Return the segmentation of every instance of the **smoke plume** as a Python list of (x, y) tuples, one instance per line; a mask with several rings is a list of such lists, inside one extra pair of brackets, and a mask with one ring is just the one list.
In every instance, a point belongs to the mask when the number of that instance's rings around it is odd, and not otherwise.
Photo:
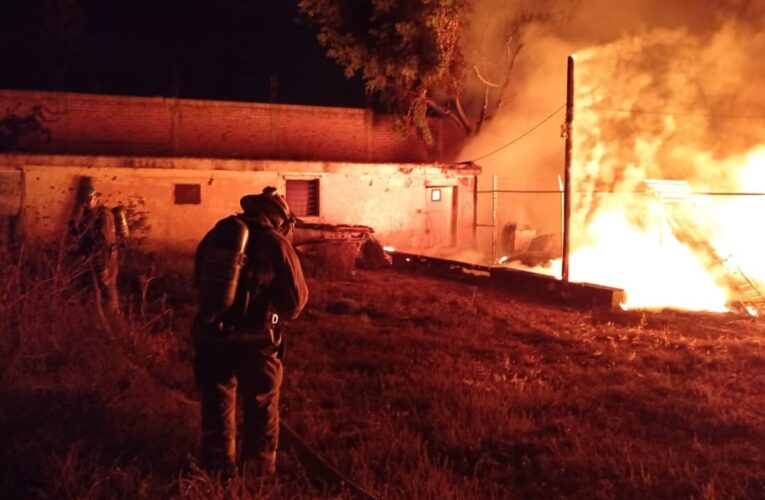
[[(574, 181), (577, 192), (643, 190), (643, 178), (690, 179), (697, 190), (733, 191), (741, 189), (738, 166), (765, 141), (765, 78), (765, 66), (760, 62), (765, 49), (765, 2), (754, 0), (723, 0), (712, 3), (695, 0), (629, 0), (619, 3), (609, 0), (541, 2), (545, 14), (533, 16), (511, 43), (522, 45), (511, 74), (512, 79), (502, 96), (493, 96), (494, 102), (502, 101), (501, 111), (461, 150), (458, 160), (478, 160), (486, 175), (481, 190), (492, 189), (485, 180), (496, 174), (500, 190), (556, 190), (563, 171), (564, 143), (560, 133), (565, 114), (562, 110), (532, 133), (508, 147), (502, 147), (524, 133), (565, 103), (567, 55), (575, 54), (576, 71)], [(500, 195), (499, 223), (528, 224), (542, 231), (559, 231), (560, 207), (557, 195)], [(516, 20), (522, 2), (477, 1), (467, 39), (476, 45), (467, 53), (491, 57), (485, 45)], [(598, 207), (598, 197), (585, 195), (574, 201), (586, 224)], [(472, 104), (482, 100), (484, 84), (476, 78)], [(479, 198), (479, 217), (486, 219), (489, 197)]]

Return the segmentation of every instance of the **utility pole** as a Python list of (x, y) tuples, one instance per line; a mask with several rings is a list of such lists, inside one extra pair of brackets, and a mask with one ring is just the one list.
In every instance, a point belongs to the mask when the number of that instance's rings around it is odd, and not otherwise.
[(574, 55), (568, 56), (567, 71), (567, 100), (566, 104), (565, 141), (564, 193), (563, 194), (563, 232), (562, 279), (565, 283), (569, 281), (570, 234), (571, 200), (571, 171), (573, 132), (574, 106)]

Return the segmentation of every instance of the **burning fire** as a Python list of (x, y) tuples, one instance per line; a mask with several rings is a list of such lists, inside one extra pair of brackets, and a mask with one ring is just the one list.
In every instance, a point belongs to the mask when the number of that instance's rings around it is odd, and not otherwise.
[[(741, 48), (750, 34), (725, 25), (718, 33), (703, 40), (682, 31), (659, 30), (576, 55), (576, 66), (570, 269), (571, 280), (625, 288), (630, 308), (673, 307), (692, 310), (726, 311), (735, 303), (752, 308), (765, 304), (765, 237), (755, 224), (765, 212), (765, 177), (765, 120), (752, 115), (765, 115), (765, 102), (750, 89), (749, 72), (757, 59), (749, 60)], [(692, 192), (678, 199), (646, 185), (648, 179), (686, 180)]]

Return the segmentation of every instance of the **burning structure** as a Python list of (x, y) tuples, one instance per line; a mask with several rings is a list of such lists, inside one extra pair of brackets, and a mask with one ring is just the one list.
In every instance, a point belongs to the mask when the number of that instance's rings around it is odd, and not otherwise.
[(628, 290), (628, 306), (641, 307), (673, 306), (688, 309), (725, 310), (738, 303), (755, 310), (763, 306), (763, 240), (749, 222), (765, 209), (765, 109), (748, 82), (758, 79), (761, 68), (752, 67), (742, 47), (751, 47), (750, 33), (734, 24), (726, 24), (710, 37), (696, 37), (683, 30), (658, 30), (578, 53), (575, 57), (573, 143), (572, 158), (571, 279), (617, 286)]
[[(697, 9), (682, 1), (668, 5), (650, 0), (626, 3), (618, 9), (606, 2), (584, 3), (570, 26), (553, 30), (538, 26), (527, 34), (528, 47), (518, 66), (519, 80), (513, 95), (506, 98), (514, 108), (464, 149), (459, 158), (476, 160), (488, 152), (494, 156), (480, 160), (485, 173), (480, 182), (478, 241), (495, 264), (501, 259), (506, 267), (522, 264), (505, 247), (507, 228), (515, 228), (515, 237), (531, 228), (538, 235), (553, 234), (546, 265), (520, 267), (577, 281), (623, 288), (629, 297), (625, 307), (722, 311), (745, 308), (753, 312), (765, 303), (765, 269), (760, 259), (765, 242), (751, 222), (765, 207), (765, 100), (760, 90), (765, 74), (757, 61), (765, 46), (765, 12), (760, 2), (720, 2)], [(573, 53), (569, 108), (573, 116), (570, 126), (561, 128), (566, 104), (563, 98), (565, 57)], [(560, 136), (571, 141), (568, 198), (564, 203), (564, 149)], [(592, 20), (607, 11), (615, 16), (606, 26)], [(570, 203), (568, 231), (564, 231), (565, 203)]]

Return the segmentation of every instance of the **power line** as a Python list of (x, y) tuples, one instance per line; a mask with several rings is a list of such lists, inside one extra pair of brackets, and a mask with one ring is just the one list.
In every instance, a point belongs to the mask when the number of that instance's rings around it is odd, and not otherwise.
[(708, 118), (739, 119), (765, 120), (765, 116), (761, 115), (740, 115), (718, 114), (703, 114), (684, 111), (674, 112), (676, 111), (658, 111), (652, 110), (630, 109), (611, 108), (595, 106), (575, 106), (575, 109), (587, 109), (599, 111), (634, 114), (641, 114), (665, 116), (680, 116), (685, 117)]
[[(610, 108), (595, 106), (581, 106), (574, 109), (586, 109), (598, 111), (602, 111), (632, 114), (642, 114), (664, 116), (675, 116), (705, 118), (740, 119), (765, 120), (765, 115), (761, 116), (757, 115), (739, 115), (717, 114), (703, 114), (687, 112), (661, 111), (633, 109), (628, 109)], [(556, 115), (567, 106), (563, 104), (541, 121), (520, 135), (516, 137), (507, 143), (492, 151), (471, 160), (467, 160), (459, 163), (472, 163), (486, 158), (493, 155), (517, 142), (533, 132)]]
[[(704, 196), (719, 196), (723, 197), (738, 196), (765, 197), (765, 192), (713, 192), (691, 191), (686, 195), (699, 197)], [(553, 190), (547, 189), (545, 190), (479, 190), (475, 192), (478, 194), (490, 194), (494, 193), (505, 194), (562, 194), (564, 191), (560, 189)], [(572, 194), (594, 194), (601, 195), (605, 194), (626, 195), (646, 195), (655, 196), (661, 193), (644, 190), (640, 191), (634, 190), (615, 191), (597, 190), (588, 191), (576, 190)]]
[(552, 118), (559, 112), (567, 106), (563, 104), (554, 111), (548, 116), (531, 128), (522, 134), (516, 137), (509, 142), (498, 148), (488, 153), (471, 160), (464, 161), (459, 163), (472, 163), (488, 157), (495, 154), (500, 151), (510, 146), (530, 134)]

